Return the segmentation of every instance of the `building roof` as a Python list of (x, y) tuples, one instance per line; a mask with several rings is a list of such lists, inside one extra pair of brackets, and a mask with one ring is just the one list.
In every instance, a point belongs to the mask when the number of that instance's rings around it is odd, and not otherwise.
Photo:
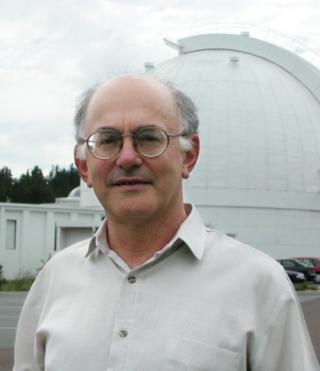
[(195, 203), (207, 205), (213, 204), (320, 209), (320, 73), (318, 69), (292, 52), (267, 42), (246, 36), (225, 34), (207, 34), (180, 39), (175, 45), (180, 53), (177, 57), (155, 66), (150, 72), (161, 78), (174, 81), (176, 85), (193, 98), (199, 108), (202, 149), (200, 160), (190, 180), (185, 185), (186, 192)]

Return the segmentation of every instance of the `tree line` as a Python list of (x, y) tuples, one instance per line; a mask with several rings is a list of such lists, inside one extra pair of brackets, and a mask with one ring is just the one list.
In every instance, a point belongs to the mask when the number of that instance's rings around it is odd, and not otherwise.
[(18, 178), (14, 178), (10, 169), (5, 166), (0, 169), (0, 202), (31, 203), (35, 204), (46, 203), (53, 203), (57, 197), (66, 197), (70, 192), (73, 189), (79, 185), (80, 181), (78, 173), (75, 167), (71, 165), (67, 168), (61, 168), (57, 165), (53, 165), (48, 176), (44, 176), (43, 172), (38, 166), (34, 166), (31, 170), (28, 170)]

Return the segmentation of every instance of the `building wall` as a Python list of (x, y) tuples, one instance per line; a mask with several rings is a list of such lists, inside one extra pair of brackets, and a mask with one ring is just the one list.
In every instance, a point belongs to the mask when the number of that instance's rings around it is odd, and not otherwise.
[(57, 207), (53, 205), (41, 206), (43, 205), (29, 205), (0, 203), (0, 263), (3, 267), (3, 273), (5, 278), (11, 279), (20, 275), (33, 274), (53, 255), (58, 251), (66, 247), (70, 244), (91, 236), (99, 226), (104, 215), (101, 210), (90, 210), (86, 209)]
[(298, 256), (302, 255), (313, 256), (319, 256), (320, 246), (320, 213), (317, 211), (267, 208), (229, 207), (212, 207), (200, 206), (199, 209), (201, 214), (207, 225), (216, 229), (224, 232), (265, 252), (275, 258), (281, 258)]

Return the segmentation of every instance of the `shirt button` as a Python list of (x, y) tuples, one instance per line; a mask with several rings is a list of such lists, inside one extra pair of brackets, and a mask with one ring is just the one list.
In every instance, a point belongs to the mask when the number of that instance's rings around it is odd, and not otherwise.
[(127, 337), (128, 333), (128, 331), (124, 330), (120, 330), (119, 332), (119, 336), (122, 337)]
[(128, 278), (128, 282), (131, 283), (135, 283), (136, 281), (136, 277), (134, 276), (129, 276)]

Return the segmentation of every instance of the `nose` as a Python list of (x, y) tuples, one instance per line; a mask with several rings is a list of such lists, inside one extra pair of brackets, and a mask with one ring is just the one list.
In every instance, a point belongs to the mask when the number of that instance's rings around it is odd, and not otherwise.
[(116, 161), (116, 165), (120, 167), (125, 169), (129, 169), (133, 167), (137, 167), (141, 166), (142, 163), (142, 159), (135, 149), (133, 144), (132, 137), (128, 135), (129, 136), (123, 136), (123, 144)]

